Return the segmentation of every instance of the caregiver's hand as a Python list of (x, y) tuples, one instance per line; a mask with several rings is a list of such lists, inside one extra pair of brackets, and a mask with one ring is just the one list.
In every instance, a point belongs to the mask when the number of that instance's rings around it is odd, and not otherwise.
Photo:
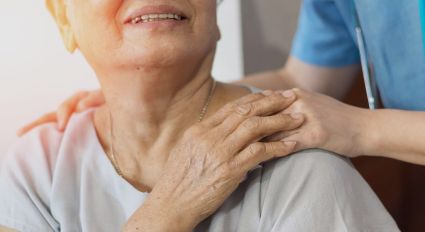
[(367, 141), (364, 141), (367, 136), (365, 136), (366, 126), (368, 118), (367, 114), (368, 110), (355, 107), (348, 105), (328, 96), (320, 94), (297, 89), (293, 89), (299, 99), (285, 111), (287, 113), (302, 112), (306, 117), (304, 125), (298, 129), (281, 133), (268, 140), (284, 139), (290, 141), (297, 141), (297, 145), (296, 150), (300, 150), (312, 148), (319, 148), (350, 157), (356, 157), (365, 154), (363, 150)]
[(171, 152), (163, 173), (147, 199), (126, 224), (124, 231), (191, 231), (203, 220), (215, 212), (244, 179), (248, 171), (263, 162), (277, 157), (286, 156), (294, 150), (295, 143), (279, 141), (273, 142), (258, 142), (265, 136), (273, 134), (280, 130), (292, 130), (298, 128), (303, 122), (303, 117), (294, 117), (280, 113), (296, 99), (294, 94), (290, 98), (284, 97), (280, 92), (269, 96), (261, 94), (251, 94), (225, 106), (212, 116), (188, 129), (182, 138)]
[(62, 103), (55, 112), (48, 113), (44, 115), (32, 122), (21, 128), (17, 133), (18, 136), (21, 136), (38, 126), (47, 123), (53, 122), (57, 122), (59, 131), (63, 131), (67, 124), (69, 119), (73, 113), (76, 113), (84, 111), (90, 108), (99, 106), (105, 103), (103, 95), (100, 89), (99, 90), (89, 91), (84, 91), (78, 92)]

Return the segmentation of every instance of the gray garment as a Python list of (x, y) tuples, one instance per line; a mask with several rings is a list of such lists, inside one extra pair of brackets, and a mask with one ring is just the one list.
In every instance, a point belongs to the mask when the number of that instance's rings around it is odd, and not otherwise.
[[(0, 225), (26, 232), (69, 231), (117, 232), (143, 202), (147, 194), (139, 192), (116, 174), (98, 140), (92, 121), (93, 111), (90, 111), (73, 116), (65, 132), (61, 133), (56, 130), (54, 125), (46, 125), (38, 128), (20, 140), (3, 159), (0, 171)], [(347, 160), (330, 153), (318, 150), (310, 150), (265, 164), (250, 172), (248, 177), (215, 214), (199, 225), (196, 231), (225, 232), (276, 231), (383, 231), (387, 232), (398, 231), (397, 226), (367, 184)]]

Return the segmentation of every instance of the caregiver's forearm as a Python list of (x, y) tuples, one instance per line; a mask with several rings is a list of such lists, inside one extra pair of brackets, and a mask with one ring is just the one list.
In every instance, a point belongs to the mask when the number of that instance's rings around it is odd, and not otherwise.
[(251, 75), (248, 76), (244, 79), (238, 82), (239, 83), (244, 84), (262, 89), (277, 90), (284, 90), (293, 88), (297, 87), (290, 81), (291, 79), (287, 73), (286, 73), (281, 70), (271, 70), (273, 71), (269, 71)]
[(378, 110), (367, 113), (368, 117), (367, 130), (364, 134), (363, 149), (365, 155), (372, 156), (378, 156), (391, 158), (417, 164), (425, 165), (425, 112), (417, 112), (394, 110)]
[(360, 73), (359, 65), (351, 65), (337, 68), (316, 66), (311, 64), (309, 64), (290, 56), (285, 66), (280, 69), (270, 71), (248, 76), (243, 80), (240, 83), (251, 85), (261, 89), (282, 90), (293, 88), (297, 88), (328, 95), (340, 100), (344, 99), (351, 88), (353, 82)]

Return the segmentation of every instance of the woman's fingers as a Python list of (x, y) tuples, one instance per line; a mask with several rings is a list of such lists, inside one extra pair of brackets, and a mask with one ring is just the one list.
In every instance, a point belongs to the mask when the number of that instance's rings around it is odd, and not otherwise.
[(283, 92), (275, 92), (272, 94), (265, 97), (249, 103), (243, 104), (239, 107), (241, 111), (248, 112), (252, 116), (264, 116), (271, 115), (284, 110), (289, 106), (296, 100), (296, 96), (294, 92), (290, 90)]
[(233, 167), (239, 169), (243, 172), (247, 172), (253, 168), (257, 165), (275, 158), (287, 156), (293, 152), (295, 147), (297, 143), (290, 141), (287, 142), (280, 141), (276, 142), (271, 142), (267, 143), (257, 142), (250, 145), (243, 150), (233, 159), (232, 163)]
[[(228, 144), (236, 149), (244, 148), (249, 144), (260, 140), (267, 136), (272, 135), (280, 131), (291, 131), (298, 128), (303, 124), (304, 120), (304, 116), (301, 114), (288, 115), (286, 114), (277, 114), (272, 116), (260, 117), (258, 116), (249, 118), (240, 124), (236, 130), (227, 137), (224, 144)], [(233, 152), (240, 151), (238, 150)]]
[(96, 91), (92, 91), (84, 98), (78, 103), (76, 108), (76, 112), (81, 112), (86, 110), (90, 108), (97, 107), (102, 105), (106, 102), (105, 101), (103, 94), (101, 90), (94, 90)]
[(289, 137), (300, 133), (300, 128), (296, 128), (292, 130), (281, 131), (266, 137), (261, 140), (263, 142), (271, 142), (284, 140), (284, 139)]
[(247, 129), (251, 130), (250, 133), (252, 133), (258, 129), (255, 124), (262, 120), (257, 117), (262, 117), (271, 115), (276, 114), (284, 110), (296, 100), (295, 94), (291, 91), (287, 92), (286, 91), (284, 96), (281, 92), (276, 92), (268, 96), (266, 96), (255, 101), (246, 103), (241, 105), (235, 109), (233, 113), (229, 114), (224, 120), (217, 128), (217, 129), (223, 133), (224, 138), (225, 138), (235, 131), (242, 123), (246, 123)]
[(17, 134), (20, 138), (22, 136), (34, 128), (42, 124), (43, 124), (51, 122), (55, 122), (57, 121), (57, 117), (56, 112), (52, 112), (42, 116), (36, 120), (25, 126), (20, 129), (17, 133)]
[(228, 115), (232, 113), (237, 112), (238, 107), (244, 104), (246, 104), (257, 100), (266, 97), (266, 95), (264, 95), (274, 91), (265, 91), (262, 93), (255, 93), (247, 95), (232, 102), (228, 103), (211, 116), (205, 119), (203, 123), (206, 125), (213, 127), (223, 122), (223, 121)]

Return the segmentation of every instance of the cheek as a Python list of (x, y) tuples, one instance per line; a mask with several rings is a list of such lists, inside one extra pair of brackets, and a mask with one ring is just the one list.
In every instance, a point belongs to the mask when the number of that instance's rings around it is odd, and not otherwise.
[(196, 14), (196, 21), (194, 26), (195, 32), (198, 36), (200, 38), (205, 41), (209, 43), (215, 44), (220, 38), (220, 31), (218, 27), (217, 20), (217, 9), (216, 0), (193, 0), (193, 4), (195, 8)]
[(114, 46), (117, 46), (117, 41), (119, 41), (121, 37), (120, 29), (117, 25), (116, 21), (117, 19), (117, 14), (122, 4), (122, 0), (73, 0), (74, 4), (69, 9), (71, 25), (74, 31), (74, 35), (81, 51), (85, 54), (96, 53), (106, 49), (110, 49)]

